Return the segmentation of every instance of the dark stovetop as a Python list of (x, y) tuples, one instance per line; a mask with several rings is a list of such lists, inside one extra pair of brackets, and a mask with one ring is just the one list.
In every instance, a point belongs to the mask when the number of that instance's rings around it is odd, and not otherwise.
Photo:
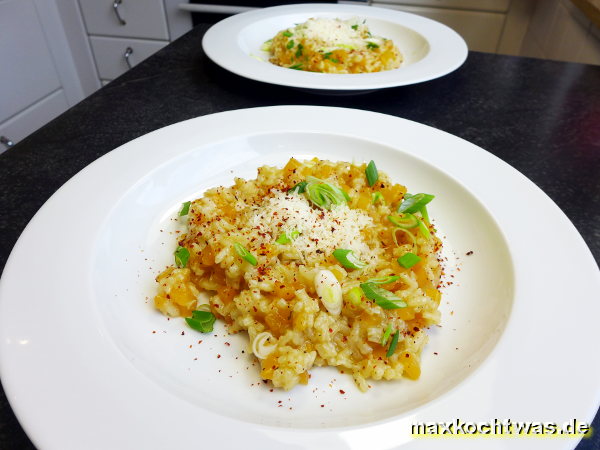
[[(573, 222), (592, 251), (596, 261), (600, 261), (600, 67), (472, 52), (463, 66), (451, 74), (436, 80), (416, 85), (389, 89), (364, 95), (342, 96), (323, 96), (247, 80), (224, 71), (208, 61), (201, 49), (201, 38), (207, 27), (200, 26), (115, 80), (0, 156), (0, 269), (4, 266), (12, 247), (28, 222), (45, 201), (65, 182), (92, 161), (124, 143), (158, 128), (193, 117), (240, 108), (286, 104), (330, 105), (370, 110), (402, 117), (438, 128), (463, 138), (491, 152), (523, 173), (549, 195)], [(33, 447), (19, 425), (3, 393), (0, 397), (0, 449), (27, 449)], [(597, 432), (593, 439), (584, 439), (578, 448), (600, 450), (600, 437)], [(574, 380), (565, 380), (566, 385), (577, 382), (574, 373)], [(598, 415), (593, 424), (600, 430)]]

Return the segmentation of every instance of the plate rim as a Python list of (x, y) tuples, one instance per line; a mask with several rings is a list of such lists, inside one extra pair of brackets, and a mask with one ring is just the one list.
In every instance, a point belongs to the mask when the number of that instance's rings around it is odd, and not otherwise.
[[(527, 184), (532, 193), (542, 197), (561, 221), (561, 226), (565, 226), (570, 230), (569, 237), (578, 248), (579, 255), (587, 260), (587, 268), (592, 270), (592, 278), (587, 282), (591, 285), (600, 286), (600, 273), (597, 269), (596, 263), (589, 249), (585, 244), (581, 236), (569, 220), (553, 201), (532, 182), (519, 172), (495, 156), (478, 147), (458, 137), (426, 125), (400, 118), (379, 113), (342, 108), (303, 106), (273, 106), (229, 111), (195, 118), (180, 122), (155, 131), (124, 144), (114, 151), (103, 156), (85, 168), (66, 183), (47, 201), (26, 227), (9, 256), (0, 284), (0, 311), (5, 310), (9, 301), (6, 292), (8, 283), (13, 281), (9, 279), (19, 269), (14, 267), (26, 241), (39, 220), (51, 209), (66, 191), (76, 189), (78, 181), (85, 178), (90, 170), (98, 170), (100, 166), (108, 164), (119, 155), (124, 154), (135, 145), (144, 145), (147, 140), (172, 133), (182, 127), (204, 123), (225, 121), (231, 129), (231, 123), (242, 123), (238, 121), (230, 121), (230, 116), (245, 116), (255, 117), (259, 115), (282, 115), (283, 110), (288, 113), (284, 115), (289, 118), (289, 112), (301, 113), (312, 118), (306, 121), (311, 122), (317, 114), (331, 115), (332, 110), (344, 116), (344, 120), (351, 118), (363, 123), (365, 117), (382, 119), (387, 122), (397, 124), (401, 123), (420, 132), (426, 131), (443, 137), (461, 141), (461, 148), (481, 160), (490, 160), (512, 173), (514, 180)], [(7, 396), (15, 413), (30, 437), (37, 444), (42, 443), (44, 438), (39, 434), (39, 424), (34, 424), (28, 416), (21, 396), (16, 394), (20, 389), (17, 381), (10, 374), (9, 363), (8, 359), (12, 358), (13, 363), (19, 351), (15, 353), (5, 339), (0, 342), (4, 350), (0, 354), (0, 372)], [(343, 434), (367, 431), (374, 428), (378, 429), (389, 424), (379, 424), (373, 427), (367, 424), (360, 430), (320, 430), (322, 434), (339, 436)], [(600, 389), (596, 389), (595, 401), (586, 401), (590, 410), (588, 419), (592, 419), (600, 401)], [(5, 337), (6, 331), (11, 325), (6, 318), (8, 314), (0, 314), (0, 337)], [(279, 441), (258, 429), (259, 434), (265, 443), (272, 445)], [(488, 362), (492, 356), (491, 354), (479, 369), (479, 376), (490, 368)], [(297, 124), (293, 131), (301, 131), (305, 128), (311, 129), (317, 125)], [(500, 346), (506, 347), (506, 342), (503, 335), (493, 352), (497, 354)], [(514, 320), (509, 320), (504, 335), (508, 333), (510, 327), (514, 325)], [(515, 278), (515, 289), (519, 290), (519, 278)], [(328, 132), (336, 132), (328, 128), (337, 125), (326, 125)], [(359, 132), (358, 136), (371, 140), (370, 136), (366, 137)], [(455, 396), (458, 389), (453, 389), (450, 394)], [(569, 441), (564, 440), (565, 445), (555, 448), (565, 448)], [(275, 128), (272, 132), (282, 132), (281, 128)], [(213, 139), (214, 129), (207, 139)], [(422, 409), (426, 409), (432, 403), (428, 403)], [(423, 411), (416, 411), (417, 417)], [(227, 131), (226, 138), (232, 137)], [(51, 448), (53, 444), (49, 443), (47, 448)], [(300, 430), (291, 430), (296, 433)], [(517, 306), (515, 298), (515, 311)], [(392, 419), (390, 423), (396, 423)], [(479, 200), (478, 194), (474, 193)], [(597, 365), (594, 369), (599, 370)], [(463, 185), (462, 180), (458, 179)]]
[[(338, 4), (320, 4), (304, 3), (269, 7), (242, 13), (224, 19), (208, 29), (202, 39), (202, 48), (209, 59), (222, 68), (239, 76), (256, 81), (277, 85), (325, 92), (330, 91), (369, 91), (415, 84), (439, 78), (456, 70), (465, 62), (468, 55), (468, 47), (463, 38), (451, 28), (437, 21), (412, 13), (373, 6)], [(398, 71), (385, 71), (368, 74), (324, 74), (290, 70), (256, 60), (244, 52), (237, 44), (239, 32), (255, 21), (287, 14), (338, 13), (343, 14), (354, 14), (368, 18), (379, 18), (418, 31), (429, 42), (434, 38), (450, 48), (450, 52), (445, 52), (443, 58), (451, 57), (448, 61), (441, 61), (443, 65), (435, 68), (436, 60), (442, 58), (437, 46), (433, 47), (425, 58), (414, 65), (428, 63), (433, 59), (434, 67), (425, 71), (405, 77), (401, 67)], [(230, 38), (231, 33), (235, 33), (235, 38)]]

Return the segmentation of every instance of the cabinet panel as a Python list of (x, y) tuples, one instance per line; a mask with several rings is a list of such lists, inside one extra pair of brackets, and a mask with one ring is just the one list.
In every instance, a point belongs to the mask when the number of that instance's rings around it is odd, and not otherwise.
[(430, 18), (446, 25), (453, 29), (462, 36), (468, 46), (469, 50), (488, 52), (496, 52), (499, 41), (504, 25), (505, 15), (500, 13), (492, 13), (418, 7), (393, 5), (373, 2), (373, 6), (384, 7), (400, 10), (416, 14)]
[[(489, 11), (506, 12), (508, 9), (511, 0), (383, 0), (382, 3), (386, 3), (398, 5), (427, 6), (447, 8), (463, 9)], [(519, 2), (523, 0), (515, 0)]]
[(133, 39), (112, 38), (92, 36), (90, 40), (97, 66), (100, 79), (113, 79), (118, 77), (129, 69), (125, 57), (128, 47), (132, 50), (129, 60), (132, 66), (137, 64), (145, 59), (168, 44), (168, 42), (152, 41), (148, 41)]
[[(60, 89), (46, 97), (0, 125), (0, 134), (5, 136), (17, 143), (24, 138), (36, 130), (68, 109), (68, 104), (67, 99), (63, 90)], [(4, 146), (0, 143), (0, 152), (6, 150)]]
[(29, 0), (5, 0), (0, 3), (0, 122), (19, 112), (60, 87), (60, 81), (51, 57), (33, 2)]
[(162, 0), (121, 0), (116, 11), (126, 24), (120, 23), (115, 10), (113, 0), (79, 0), (86, 27), (89, 34), (167, 40), (169, 39), (166, 17)]

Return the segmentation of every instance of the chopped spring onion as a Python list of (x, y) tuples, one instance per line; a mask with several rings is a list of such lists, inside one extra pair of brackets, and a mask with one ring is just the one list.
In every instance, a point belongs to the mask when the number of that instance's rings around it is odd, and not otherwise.
[(270, 52), (272, 45), (272, 39), (271, 39), (264, 42), (261, 47), (261, 51)]
[(372, 278), (366, 281), (367, 283), (371, 283), (379, 285), (382, 284), (388, 284), (396, 281), (401, 278), (398, 276), (393, 275), (393, 276), (374, 278)]
[(404, 199), (398, 208), (398, 212), (403, 213), (408, 213), (413, 214), (421, 210), (423, 206), (424, 206), (433, 200), (435, 196), (430, 194), (420, 193), (413, 195), (406, 193)]
[(391, 357), (395, 351), (398, 343), (399, 335), (399, 331), (395, 331), (397, 332), (393, 335), (392, 340), (389, 347), (387, 352), (386, 355), (387, 358)]
[(289, 49), (290, 49), (295, 45), (294, 40), (291, 40), (287, 43), (286, 48)]
[(409, 231), (401, 228), (395, 228), (392, 233), (392, 235), (394, 242), (397, 247), (401, 246), (398, 242), (397, 236), (397, 232), (403, 232), (405, 236), (409, 238), (410, 242), (416, 250), (417, 245), (415, 236)]
[(303, 48), (303, 46), (300, 42), (297, 46), (297, 49), (295, 55), (298, 58), (302, 56)]
[(399, 216), (391, 216), (393, 215), (388, 216), (388, 220), (397, 227), (401, 228), (406, 229), (417, 227), (419, 222), (418, 218), (413, 215), (409, 213), (404, 213)]
[(372, 194), (372, 204), (377, 204), (375, 203), (380, 202), (384, 204), (385, 202), (383, 195), (382, 196), (381, 192), (378, 191)]
[(427, 225), (420, 220), (419, 219), (418, 224), (419, 230), (426, 239), (428, 240), (431, 238), (431, 234)]
[(357, 30), (359, 25), (357, 24), (353, 25), (350, 27), (354, 30)]
[(389, 338), (393, 329), (391, 324), (388, 324), (388, 325), (384, 333), (381, 341), (381, 345), (384, 346)]
[(240, 244), (238, 243), (234, 243), (234, 246), (235, 250), (240, 257), (248, 262), (254, 266), (258, 265), (257, 264), (257, 260), (255, 256), (250, 253), (247, 249)]
[(288, 194), (300, 194), (305, 192), (307, 181), (303, 181), (298, 183), (292, 188), (287, 191)]
[(366, 175), (369, 186), (371, 187), (377, 182), (378, 178), (378, 171), (375, 164), (373, 160), (371, 160), (368, 164), (365, 170)]
[(349, 300), (354, 306), (358, 306), (362, 301), (363, 296), (363, 292), (361, 288), (357, 286), (349, 290), (346, 294)]
[(305, 187), (305, 193), (310, 201), (315, 205), (323, 209), (330, 209), (334, 205), (340, 205), (350, 200), (348, 194), (338, 187), (325, 182), (317, 178), (308, 176), (307, 179), (307, 183)]
[(360, 287), (367, 298), (371, 299), (378, 305), (384, 309), (394, 309), (406, 307), (406, 303), (393, 293), (376, 285), (375, 283), (368, 282), (360, 284)]
[(379, 48), (379, 45), (372, 42), (368, 42), (367, 44), (367, 48), (370, 49), (374, 49)]
[(328, 270), (321, 270), (315, 275), (314, 282), (316, 292), (321, 301), (330, 314), (336, 316), (340, 314), (341, 312), (343, 301), (341, 285), (333, 273)]
[(352, 269), (361, 269), (367, 266), (368, 264), (359, 260), (354, 254), (352, 250), (346, 249), (336, 249), (333, 253), (333, 255), (344, 267)]
[(430, 221), (428, 211), (426, 205), (424, 205), (421, 209), (420, 211), (424, 222), (428, 225), (430, 224)]
[(184, 247), (180, 246), (179, 245), (174, 253), (175, 261), (175, 262), (178, 267), (182, 268), (186, 267), (188, 261), (190, 257), (190, 253), (188, 249)]
[(187, 201), (182, 204), (182, 207), (179, 213), (179, 216), (186, 216), (189, 212), (190, 207), (191, 203), (190, 201)]
[(284, 37), (289, 37), (293, 36), (293, 33), (288, 30), (287, 30), (282, 33)]
[(401, 266), (408, 269), (412, 267), (422, 260), (421, 259), (418, 255), (417, 255), (413, 253), (409, 252), (402, 256), (397, 259), (398, 264)]
[(291, 242), (295, 239), (300, 235), (300, 231), (294, 230), (290, 232), (285, 232), (281, 233), (275, 242), (278, 244), (287, 244)]
[(328, 52), (323, 55), (323, 59), (332, 61), (333, 62), (337, 64), (341, 63), (340, 62), (338, 59), (331, 57), (332, 53), (333, 52)]
[(200, 332), (204, 333), (213, 332), (213, 326), (217, 318), (211, 312), (198, 310), (192, 312), (192, 318), (184, 318), (190, 327)]
[(295, 64), (291, 66), (289, 66), (290, 69), (297, 70), (302, 70), (302, 63), (299, 63)]

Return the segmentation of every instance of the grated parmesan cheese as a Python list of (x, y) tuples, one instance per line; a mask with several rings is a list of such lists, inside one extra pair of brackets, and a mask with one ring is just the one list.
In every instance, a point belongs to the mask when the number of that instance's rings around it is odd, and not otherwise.
[(356, 209), (351, 209), (345, 204), (333, 206), (331, 210), (314, 209), (304, 195), (295, 195), (282, 192), (275, 192), (274, 196), (265, 201), (263, 205), (256, 209), (250, 219), (250, 224), (262, 233), (268, 233), (271, 242), (284, 232), (289, 234), (295, 230), (301, 233), (291, 244), (305, 257), (327, 257), (337, 248), (351, 249), (362, 260), (371, 260), (376, 258), (375, 252), (366, 244), (361, 234), (361, 230), (373, 226), (373, 220), (365, 213)]
[(357, 48), (362, 49), (368, 41), (373, 41), (378, 38), (371, 38), (366, 40), (363, 35), (364, 26), (358, 24), (357, 20), (352, 20), (344, 21), (339, 19), (319, 18), (311, 18), (296, 28), (297, 32), (306, 38), (318, 41), (325, 47), (324, 50), (330, 50), (338, 48)]

